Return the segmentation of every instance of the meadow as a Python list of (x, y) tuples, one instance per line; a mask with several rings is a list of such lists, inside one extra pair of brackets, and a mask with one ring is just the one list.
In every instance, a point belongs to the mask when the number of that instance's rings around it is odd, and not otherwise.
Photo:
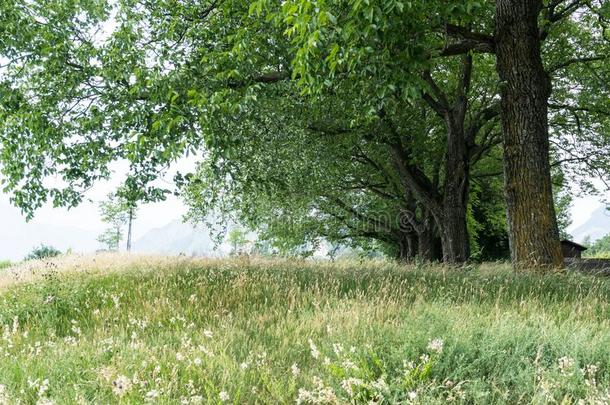
[(61, 257), (47, 261), (27, 262), (0, 272), (0, 404), (98, 404), (297, 403), (440, 404), (449, 402), (475, 404), (508, 403), (567, 403), (594, 404), (610, 402), (610, 281), (600, 277), (562, 273), (546, 275), (516, 273), (504, 264), (449, 269), (438, 266), (409, 266), (381, 261), (315, 262), (294, 260), (237, 259), (229, 260), (100, 255), (88, 257)]

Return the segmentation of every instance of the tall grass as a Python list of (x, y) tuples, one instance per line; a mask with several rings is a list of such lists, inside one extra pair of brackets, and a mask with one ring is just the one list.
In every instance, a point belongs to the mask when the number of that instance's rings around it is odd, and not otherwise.
[(379, 403), (541, 403), (562, 402), (607, 403), (610, 384), (610, 283), (604, 279), (571, 274), (537, 275), (514, 273), (502, 265), (464, 270), (449, 270), (438, 267), (410, 267), (381, 262), (314, 263), (301, 261), (217, 261), (153, 258), (106, 257), (34, 263), (13, 271), (22, 277), (6, 283), (0, 296), (0, 403), (138, 403)]

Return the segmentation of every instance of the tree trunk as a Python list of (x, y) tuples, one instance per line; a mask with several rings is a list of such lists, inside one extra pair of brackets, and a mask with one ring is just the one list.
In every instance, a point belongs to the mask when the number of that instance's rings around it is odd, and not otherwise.
[(554, 207), (549, 159), (548, 118), (548, 100), (551, 90), (551, 82), (542, 65), (538, 19), (542, 4), (542, 0), (496, 0), (496, 34), (497, 70), (501, 80), (502, 125), (504, 142), (504, 171), (510, 246), (513, 263), (518, 267), (539, 266), (562, 266), (563, 261), (559, 240), (559, 235)]
[(414, 233), (405, 233), (402, 234), (398, 243), (397, 260), (403, 262), (411, 262), (415, 257), (417, 253), (417, 238)]
[(131, 252), (132, 236), (132, 229), (133, 213), (133, 208), (130, 208), (129, 211), (128, 226), (127, 243), (126, 248), (127, 252)]
[[(438, 224), (442, 241), (443, 261), (447, 263), (462, 263), (468, 261), (470, 254), (470, 242), (466, 219), (469, 189), (469, 179), (470, 171), (468, 151), (464, 136), (463, 121), (461, 117), (461, 112), (456, 112), (457, 120), (453, 115), (446, 118), (448, 135), (447, 150), (445, 165), (445, 177), (442, 224)], [(463, 109), (467, 108), (464, 103)]]
[(437, 259), (436, 258), (434, 243), (434, 232), (433, 221), (429, 213), (425, 212), (421, 229), (418, 233), (418, 255), (420, 259), (426, 262), (431, 262)]

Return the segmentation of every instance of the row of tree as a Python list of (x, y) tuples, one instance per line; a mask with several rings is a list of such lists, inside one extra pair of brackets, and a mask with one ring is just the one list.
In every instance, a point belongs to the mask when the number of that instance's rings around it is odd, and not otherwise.
[[(0, 30), (0, 155), (6, 190), (13, 194), (13, 202), (30, 214), (51, 197), (56, 205), (76, 205), (94, 181), (110, 176), (109, 163), (122, 158), (131, 162), (130, 189), (149, 200), (162, 199), (166, 192), (150, 184), (168, 165), (186, 154), (199, 154), (202, 160), (197, 172), (176, 178), (196, 220), (220, 213), (234, 216), (282, 249), (313, 249), (322, 240), (378, 248), (407, 260), (416, 256), (456, 263), (475, 257), (502, 257), (509, 244), (514, 263), (524, 265), (562, 265), (556, 207), (565, 205), (568, 180), (587, 192), (591, 176), (607, 180), (610, 154), (608, 97), (610, 4), (592, 0), (401, 1), (313, 0), (272, 1), (203, 0), (199, 1), (85, 0), (79, 2), (14, 0), (0, 6), (3, 21)], [(65, 183), (51, 187), (45, 179), (58, 174)]]

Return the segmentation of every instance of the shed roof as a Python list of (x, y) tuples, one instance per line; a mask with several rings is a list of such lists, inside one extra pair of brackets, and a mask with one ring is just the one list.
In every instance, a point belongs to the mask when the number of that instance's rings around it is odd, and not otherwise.
[(561, 243), (565, 245), (568, 245), (577, 249), (581, 251), (587, 250), (587, 247), (581, 245), (572, 241), (566, 240), (561, 240)]

